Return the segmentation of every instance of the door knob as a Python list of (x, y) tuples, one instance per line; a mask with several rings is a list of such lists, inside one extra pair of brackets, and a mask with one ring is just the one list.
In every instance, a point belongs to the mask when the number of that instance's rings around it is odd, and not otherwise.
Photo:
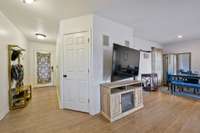
[(67, 75), (63, 75), (64, 78), (67, 78)]

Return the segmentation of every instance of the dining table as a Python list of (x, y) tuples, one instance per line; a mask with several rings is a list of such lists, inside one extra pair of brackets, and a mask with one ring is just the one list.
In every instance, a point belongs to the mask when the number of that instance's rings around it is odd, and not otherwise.
[[(188, 83), (188, 85), (192, 85), (199, 86), (200, 85), (199, 83), (200, 79), (200, 75), (198, 74), (183, 74), (179, 73), (177, 74), (169, 74), (168, 76), (169, 84), (174, 82), (183, 83), (187, 86)], [(187, 88), (187, 90), (189, 90), (193, 89), (193, 94), (197, 94), (198, 91), (199, 93), (199, 89), (197, 88)], [(179, 87), (179, 89), (180, 91), (184, 92), (184, 87)], [(172, 84), (171, 86), (171, 90), (176, 91), (172, 88)], [(178, 86), (177, 87), (178, 89)]]

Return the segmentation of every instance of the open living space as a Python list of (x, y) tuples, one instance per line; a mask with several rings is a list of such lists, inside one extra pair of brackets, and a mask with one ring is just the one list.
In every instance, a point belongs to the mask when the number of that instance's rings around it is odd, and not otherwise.
[(200, 20), (200, 1), (196, 0), (175, 0), (173, 1), (163, 0), (61, 0), (0, 0), (0, 63), (0, 109), (0, 133), (200, 133), (200, 51), (200, 30), (198, 29)]

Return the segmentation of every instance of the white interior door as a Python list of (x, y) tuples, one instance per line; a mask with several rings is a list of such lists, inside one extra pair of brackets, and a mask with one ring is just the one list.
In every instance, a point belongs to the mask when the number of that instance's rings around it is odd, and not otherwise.
[(89, 112), (88, 96), (89, 80), (89, 43), (88, 39), (89, 37), (88, 32), (82, 32), (80, 33), (76, 33), (72, 34), (64, 35), (64, 43), (63, 41), (64, 49), (64, 73), (63, 77), (64, 81), (63, 98), (64, 108), (70, 109), (83, 112)]

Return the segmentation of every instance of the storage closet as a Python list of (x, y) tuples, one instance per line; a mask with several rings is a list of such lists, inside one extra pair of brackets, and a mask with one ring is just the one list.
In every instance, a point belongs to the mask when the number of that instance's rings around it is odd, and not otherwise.
[(24, 85), (24, 65), (22, 61), (24, 59), (24, 55), (25, 49), (23, 49), (16, 45), (9, 45), (8, 48), (8, 66), (9, 86), (9, 106), (10, 110), (12, 110), (25, 107), (30, 99), (32, 98), (32, 90), (31, 85)]

